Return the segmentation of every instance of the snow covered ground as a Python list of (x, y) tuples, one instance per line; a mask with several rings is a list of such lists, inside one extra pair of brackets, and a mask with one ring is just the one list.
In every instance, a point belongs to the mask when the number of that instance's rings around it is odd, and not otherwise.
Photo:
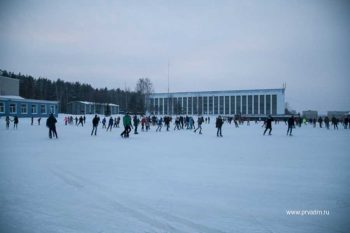
[[(120, 137), (121, 128), (107, 132), (99, 127), (97, 136), (90, 136), (91, 128), (90, 117), (84, 127), (64, 126), (62, 114), (57, 127), (59, 139), (49, 140), (44, 118), (41, 126), (30, 126), (29, 119), (20, 119), (18, 130), (6, 130), (3, 117), (0, 124), (0, 232), (6, 233), (19, 232), (47, 233), (52, 232), (72, 233), (143, 232), (175, 233), (188, 232), (214, 233), (229, 232), (319, 232), (348, 232), (350, 228), (349, 216), (350, 212), (350, 130), (327, 130), (305, 126), (295, 129), (293, 137), (286, 136), (286, 126), (282, 123), (273, 126), (272, 136), (262, 136), (263, 128), (259, 125), (243, 126), (235, 129), (233, 125), (223, 124), (223, 138), (216, 138), (213, 116), (211, 125), (204, 124), (202, 136), (187, 130), (155, 133), (155, 128), (126, 139)], [(287, 215), (288, 210), (326, 210), (325, 215), (313, 215), (304, 211), (303, 216)]]

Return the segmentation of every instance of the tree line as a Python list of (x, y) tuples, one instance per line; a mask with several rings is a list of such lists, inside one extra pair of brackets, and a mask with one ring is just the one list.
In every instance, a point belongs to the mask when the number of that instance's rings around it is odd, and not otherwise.
[(153, 92), (153, 86), (151, 82), (148, 78), (140, 78), (137, 83), (134, 91), (130, 90), (122, 90), (119, 88), (115, 89), (101, 88), (94, 88), (89, 84), (77, 82), (69, 82), (59, 79), (55, 81), (43, 77), (35, 78), (30, 75), (24, 75), (20, 73), (16, 74), (5, 70), (0, 70), (0, 74), (3, 76), (20, 80), (19, 81), (19, 95), (24, 98), (31, 99), (46, 100), (59, 101), (60, 108), (60, 112), (67, 113), (67, 103), (74, 101), (84, 101), (100, 103), (111, 103), (119, 105), (121, 111), (126, 111), (134, 113), (144, 113), (146, 108), (145, 98)]

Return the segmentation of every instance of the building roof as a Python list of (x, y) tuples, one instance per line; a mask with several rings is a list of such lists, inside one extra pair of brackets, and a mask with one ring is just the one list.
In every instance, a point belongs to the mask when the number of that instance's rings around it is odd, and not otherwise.
[(98, 103), (94, 102), (82, 101), (72, 101), (67, 104), (74, 103), (81, 103), (87, 105), (106, 105), (119, 107), (120, 106), (112, 103)]
[(0, 96), (0, 100), (14, 101), (18, 102), (23, 101), (21, 102), (25, 102), (42, 103), (47, 103), (58, 104), (58, 101), (41, 100), (31, 99), (26, 99), (20, 96), (11, 96), (5, 95), (7, 96)]
[(149, 96), (162, 95), (204, 95), (210, 95), (221, 94), (225, 93), (226, 94), (233, 93), (238, 94), (238, 93), (257, 92), (264, 92), (262, 93), (271, 92), (280, 92), (284, 93), (285, 89), (283, 88), (278, 88), (274, 89), (255, 89), (247, 90), (249, 89), (243, 90), (230, 90), (212, 91), (201, 91), (183, 92), (176, 92), (164, 93), (166, 92), (160, 93), (154, 93)]

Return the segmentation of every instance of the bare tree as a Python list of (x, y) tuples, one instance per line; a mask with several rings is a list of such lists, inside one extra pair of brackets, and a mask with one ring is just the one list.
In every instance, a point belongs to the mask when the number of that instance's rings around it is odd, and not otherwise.
[(148, 103), (149, 105), (149, 96), (154, 92), (153, 85), (150, 79), (148, 78), (140, 78), (137, 83), (136, 86), (136, 92), (140, 93), (143, 96), (144, 100), (144, 105), (146, 110), (149, 110)]

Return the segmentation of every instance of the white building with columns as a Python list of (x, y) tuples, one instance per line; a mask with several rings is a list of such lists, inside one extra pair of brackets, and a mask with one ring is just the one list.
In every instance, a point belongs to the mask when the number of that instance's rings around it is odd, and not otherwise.
[(213, 91), (193, 92), (154, 93), (148, 97), (148, 113), (159, 115), (174, 115), (178, 114), (191, 115), (240, 115), (251, 116), (282, 115), (284, 114), (285, 102), (285, 88), (281, 88), (277, 89), (266, 89), (244, 90)]

